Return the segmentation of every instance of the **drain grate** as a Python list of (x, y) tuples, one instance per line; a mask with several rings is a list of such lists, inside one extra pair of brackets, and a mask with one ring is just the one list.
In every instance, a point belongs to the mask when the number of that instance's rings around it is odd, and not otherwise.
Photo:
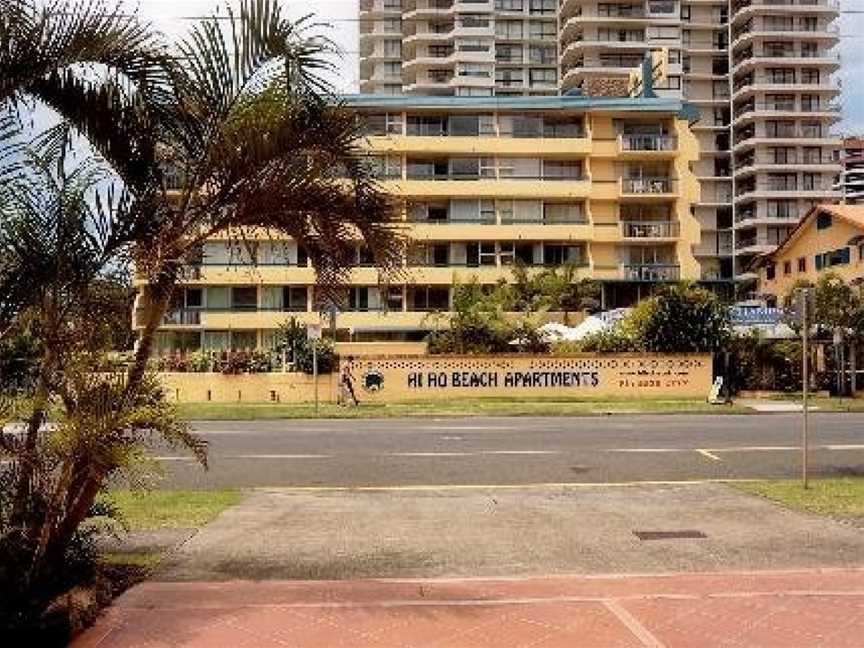
[(634, 531), (632, 533), (642, 541), (657, 540), (697, 539), (702, 539), (707, 538), (706, 534), (697, 530), (678, 530), (656, 531)]

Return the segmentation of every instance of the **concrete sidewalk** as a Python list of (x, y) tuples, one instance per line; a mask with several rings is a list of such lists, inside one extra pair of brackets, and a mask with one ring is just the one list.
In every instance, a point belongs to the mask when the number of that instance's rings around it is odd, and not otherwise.
[[(215, 519), (167, 559), (156, 579), (167, 581), (271, 580), (348, 580), (379, 578), (485, 577), (538, 576), (560, 573), (653, 573), (864, 566), (864, 533), (841, 523), (795, 513), (721, 484), (694, 484), (490, 489), (446, 489), (375, 491), (259, 491)], [(643, 531), (697, 531), (702, 537), (641, 540), (636, 533)]]
[(563, 576), (548, 578), (482, 580), (304, 581), (145, 583), (124, 594), (97, 625), (73, 643), (73, 648), (338, 648), (492, 648), (599, 648), (616, 647), (693, 648), (734, 647), (823, 648), (860, 647), (864, 636), (864, 570), (813, 570), (804, 571), (648, 576)]

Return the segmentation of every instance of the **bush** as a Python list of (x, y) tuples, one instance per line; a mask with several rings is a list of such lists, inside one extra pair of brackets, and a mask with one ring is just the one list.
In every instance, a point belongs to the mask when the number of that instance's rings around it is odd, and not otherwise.
[[(317, 341), (317, 354), (318, 374), (325, 374), (332, 373), (335, 369), (337, 364), (336, 359), (335, 347), (332, 341), (328, 339), (321, 339)], [(295, 370), (299, 370), (307, 374), (313, 374), (313, 345), (311, 340), (305, 340), (299, 346), (295, 348), (294, 357)]]
[(654, 296), (640, 303), (634, 310), (629, 319), (637, 340), (638, 347), (644, 351), (662, 353), (695, 353), (714, 352), (724, 347), (730, 339), (730, 326), (728, 310), (712, 292), (688, 283), (660, 288)]

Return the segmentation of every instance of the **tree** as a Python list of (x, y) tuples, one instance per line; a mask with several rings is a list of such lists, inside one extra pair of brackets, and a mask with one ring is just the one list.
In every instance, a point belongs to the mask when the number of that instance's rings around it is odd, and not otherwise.
[[(33, 555), (28, 579), (62, 554), (101, 490), (122, 464), (121, 448), (132, 448), (147, 429), (187, 443), (203, 460), (202, 447), (172, 422), (155, 398), (146, 370), (155, 335), (177, 284), (207, 237), (222, 231), (238, 241), (265, 232), (293, 237), (307, 249), (325, 292), (342, 280), (352, 258), (357, 235), (363, 237), (385, 274), (401, 261), (401, 239), (392, 222), (392, 204), (369, 173), (357, 145), (359, 134), (356, 120), (320, 79), (329, 45), (284, 17), (276, 1), (243, 1), (238, 12), (200, 22), (174, 49), (137, 20), (98, 0), (78, 3), (0, 0), (0, 132), (12, 132), (19, 109), (36, 100), (52, 108), (65, 121), (41, 138), (38, 148), (36, 181), (19, 178), (19, 168), (0, 150), (2, 189), (0, 224), (0, 337), (21, 329), (26, 319), (37, 313), (41, 358), (27, 413), (24, 441), (15, 446), (17, 477), (8, 519)], [(92, 306), (105, 303), (96, 286), (134, 257), (138, 277), (147, 281), (140, 298), (142, 327), (135, 356), (122, 381), (93, 384), (84, 378), (101, 357), (99, 327), (92, 326)], [(60, 403), (61, 428), (88, 442), (68, 445), (62, 461), (48, 461), (39, 434), (51, 403)], [(82, 135), (110, 166), (110, 173), (89, 163), (67, 173), (63, 153), (76, 135)], [(62, 201), (47, 203), (47, 196), (64, 196)]]
[[(103, 177), (97, 168), (88, 164), (67, 172), (65, 162), (30, 154), (22, 165), (27, 173), (0, 189), (0, 253), (6, 262), (0, 276), (0, 294), (9, 295), (28, 272), (41, 280), (17, 306), (17, 314), (7, 329), (7, 342), (26, 338), (34, 374), (16, 395), (15, 405), (0, 412), (0, 446), (14, 461), (4, 466), (0, 496), (0, 585), (2, 614), (15, 615), (17, 622), (26, 624), (41, 612), (40, 605), (65, 584), (82, 521), (90, 514), (97, 494), (107, 479), (134, 468), (144, 449), (143, 441), (155, 437), (173, 446), (185, 447), (206, 463), (205, 446), (165, 401), (158, 384), (147, 375), (132, 389), (123, 375), (104, 371), (105, 355), (114, 335), (110, 317), (116, 300), (106, 298), (106, 285), (114, 289), (106, 247), (111, 239), (103, 226), (121, 217), (129, 202), (122, 200), (108, 204), (93, 200), (93, 193)], [(26, 422), (24, 439), (5, 427), (8, 422)], [(53, 427), (43, 428), (50, 407)]]
[(513, 281), (511, 287), (515, 309), (524, 312), (531, 312), (542, 310), (564, 312), (565, 323), (569, 321), (569, 313), (576, 311), (594, 311), (599, 307), (600, 285), (594, 280), (585, 278), (580, 280), (576, 278), (577, 266), (571, 263), (556, 267), (546, 268), (538, 272), (530, 272), (523, 263), (515, 263), (512, 267)]
[(729, 311), (713, 293), (689, 283), (681, 283), (660, 288), (652, 297), (641, 302), (630, 316), (639, 347), (646, 351), (662, 353), (701, 353), (718, 351), (727, 343), (730, 335)]

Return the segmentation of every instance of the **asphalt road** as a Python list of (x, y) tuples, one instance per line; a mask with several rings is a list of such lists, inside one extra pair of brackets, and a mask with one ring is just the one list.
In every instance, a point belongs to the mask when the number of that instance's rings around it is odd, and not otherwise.
[[(160, 487), (185, 488), (264, 487), (367, 487), (552, 484), (794, 477), (800, 473), (800, 414), (774, 414), (770, 415), (553, 417), (348, 420), (311, 420), (196, 422), (193, 428), (210, 443), (210, 470), (206, 472), (179, 451), (161, 448), (155, 450), (166, 470)], [(813, 475), (864, 475), (864, 414), (811, 414), (811, 469)]]

